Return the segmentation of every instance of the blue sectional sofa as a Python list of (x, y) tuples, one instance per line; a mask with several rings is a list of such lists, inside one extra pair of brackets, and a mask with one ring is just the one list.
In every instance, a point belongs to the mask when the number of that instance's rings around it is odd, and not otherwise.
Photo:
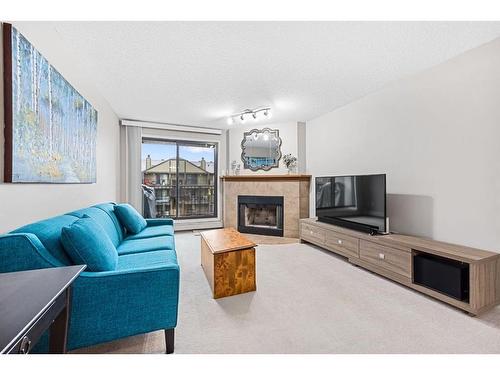
[(103, 203), (37, 222), (24, 226), (0, 237), (0, 272), (10, 272), (51, 267), (58, 267), (73, 264), (61, 242), (61, 230), (85, 215), (97, 221), (115, 245), (118, 255), (118, 262), (115, 270), (99, 272), (83, 272), (73, 283), (72, 306), (68, 337), (68, 350), (84, 347), (134, 335), (159, 330), (165, 330), (166, 348), (167, 354), (173, 352), (174, 329), (177, 323), (179, 288), (179, 269), (175, 248), (173, 224), (172, 219), (147, 219), (147, 226), (140, 233), (128, 235), (115, 214), (115, 203)]

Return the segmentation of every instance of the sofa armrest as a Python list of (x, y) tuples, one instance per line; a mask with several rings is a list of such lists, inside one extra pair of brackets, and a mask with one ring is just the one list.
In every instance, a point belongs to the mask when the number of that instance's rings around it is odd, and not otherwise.
[(173, 260), (157, 266), (142, 267), (122, 270), (99, 272), (83, 272), (73, 284), (73, 300), (69, 339), (69, 348), (73, 349), (130, 336), (162, 329), (174, 328), (177, 323), (177, 316), (179, 292), (179, 265)]
[(35, 269), (65, 266), (49, 253), (36, 235), (31, 233), (11, 233), (0, 236), (0, 272), (12, 272)]
[(173, 219), (169, 218), (160, 218), (156, 219), (147, 219), (146, 218), (147, 226), (151, 226), (168, 225), (172, 225), (174, 224)]
[(129, 275), (134, 274), (139, 274), (144, 275), (150, 272), (166, 271), (170, 271), (179, 272), (179, 265), (174, 262), (170, 262), (155, 266), (139, 267), (133, 268), (129, 268), (121, 270), (104, 271), (94, 272), (85, 271), (80, 274), (79, 278), (86, 279), (96, 279), (103, 280), (106, 278), (125, 278)]

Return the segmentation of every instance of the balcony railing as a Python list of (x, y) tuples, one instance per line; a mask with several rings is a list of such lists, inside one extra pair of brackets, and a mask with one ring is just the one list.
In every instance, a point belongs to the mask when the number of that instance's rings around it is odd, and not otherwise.
[[(177, 188), (175, 185), (154, 185), (148, 184), (155, 190), (155, 204), (157, 213), (156, 217), (165, 217), (174, 216), (184, 218), (206, 216), (213, 216), (215, 213), (215, 187), (212, 185), (179, 185), (179, 194), (178, 205), (176, 196)], [(178, 206), (179, 212), (176, 212)]]

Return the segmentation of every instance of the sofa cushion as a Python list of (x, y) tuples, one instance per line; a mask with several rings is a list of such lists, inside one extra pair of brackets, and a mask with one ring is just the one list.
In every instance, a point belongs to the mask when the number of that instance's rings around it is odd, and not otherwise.
[(127, 254), (138, 253), (161, 250), (175, 250), (175, 244), (173, 236), (160, 236), (156, 237), (147, 238), (139, 239), (126, 239), (117, 247), (117, 251), (119, 255), (123, 255)]
[(136, 234), (142, 231), (147, 225), (146, 220), (129, 204), (117, 204), (115, 207), (115, 211), (119, 221), (126, 229), (128, 233)]
[(174, 234), (174, 229), (172, 225), (160, 225), (158, 226), (149, 226), (145, 228), (140, 232), (136, 234), (132, 234), (126, 237), (126, 240), (147, 238), (161, 236), (166, 235), (173, 236)]
[(104, 230), (111, 240), (115, 247), (119, 245), (123, 239), (124, 235), (123, 230), (113, 210), (113, 204), (105, 204), (101, 205), (98, 205), (82, 209), (68, 213), (68, 214), (76, 217), (81, 218), (85, 215), (95, 220)]
[(109, 215), (113, 222), (119, 234), (120, 243), (122, 241), (125, 234), (125, 227), (121, 224), (116, 215), (115, 208), (116, 204), (111, 202), (107, 202), (109, 203), (103, 203), (95, 205), (92, 207), (96, 207), (104, 211)]
[(40, 241), (51, 254), (64, 265), (70, 265), (74, 264), (66, 252), (61, 242), (61, 232), (62, 228), (75, 222), (78, 218), (68, 215), (55, 216), (55, 217), (29, 224), (12, 231), (11, 233), (31, 233), (37, 236)]
[(110, 239), (100, 224), (95, 220), (85, 215), (84, 217), (67, 226), (62, 227), (61, 240), (66, 251), (75, 264), (87, 264), (87, 270), (93, 272), (106, 271), (110, 271), (116, 268), (118, 260), (118, 255), (115, 247)]

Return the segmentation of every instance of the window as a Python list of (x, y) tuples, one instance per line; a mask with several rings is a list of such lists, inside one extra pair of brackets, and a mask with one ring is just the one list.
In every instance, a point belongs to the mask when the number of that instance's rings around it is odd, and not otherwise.
[(175, 219), (200, 218), (216, 217), (217, 210), (217, 144), (185, 141), (168, 141), (144, 138), (142, 144), (142, 164), (144, 217), (171, 217)]

